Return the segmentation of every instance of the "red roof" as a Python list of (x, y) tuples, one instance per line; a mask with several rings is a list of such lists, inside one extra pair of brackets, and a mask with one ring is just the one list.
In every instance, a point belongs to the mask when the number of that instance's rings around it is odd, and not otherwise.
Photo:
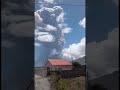
[(72, 65), (69, 61), (65, 60), (57, 59), (50, 59), (47, 61), (53, 65)]

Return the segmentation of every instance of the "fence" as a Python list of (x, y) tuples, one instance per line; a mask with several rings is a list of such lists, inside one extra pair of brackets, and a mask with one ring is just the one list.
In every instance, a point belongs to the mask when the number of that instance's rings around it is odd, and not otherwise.
[(47, 76), (48, 75), (56, 74), (59, 75), (63, 78), (72, 78), (76, 77), (85, 76), (85, 71), (82, 69), (71, 69), (73, 70), (69, 70), (55, 71), (51, 71), (47, 72)]

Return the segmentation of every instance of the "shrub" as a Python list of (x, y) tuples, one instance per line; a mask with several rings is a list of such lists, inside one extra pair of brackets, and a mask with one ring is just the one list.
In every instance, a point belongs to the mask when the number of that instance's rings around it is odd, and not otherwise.
[(58, 75), (52, 75), (49, 80), (51, 84), (51, 86), (57, 90), (70, 90), (68, 89), (69, 85), (68, 82), (64, 79), (63, 79)]
[(72, 62), (73, 67), (76, 68), (82, 68), (82, 65), (80, 63), (76, 62)]

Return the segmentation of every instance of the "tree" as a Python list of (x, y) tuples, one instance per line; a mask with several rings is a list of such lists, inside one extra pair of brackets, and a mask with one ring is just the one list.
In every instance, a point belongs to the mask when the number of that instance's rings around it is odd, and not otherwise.
[(82, 68), (82, 65), (80, 63), (76, 62), (72, 62), (73, 67), (76, 68)]

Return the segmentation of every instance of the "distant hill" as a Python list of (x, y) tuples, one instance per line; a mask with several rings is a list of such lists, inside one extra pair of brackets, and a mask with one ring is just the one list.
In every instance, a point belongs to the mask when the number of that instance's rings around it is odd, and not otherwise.
[(85, 55), (84, 57), (73, 60), (73, 62), (77, 62), (81, 64), (81, 65), (85, 65)]
[(89, 89), (87, 90), (119, 90), (119, 71), (116, 71), (110, 74), (105, 75), (95, 79), (88, 81), (89, 85), (88, 83)]

